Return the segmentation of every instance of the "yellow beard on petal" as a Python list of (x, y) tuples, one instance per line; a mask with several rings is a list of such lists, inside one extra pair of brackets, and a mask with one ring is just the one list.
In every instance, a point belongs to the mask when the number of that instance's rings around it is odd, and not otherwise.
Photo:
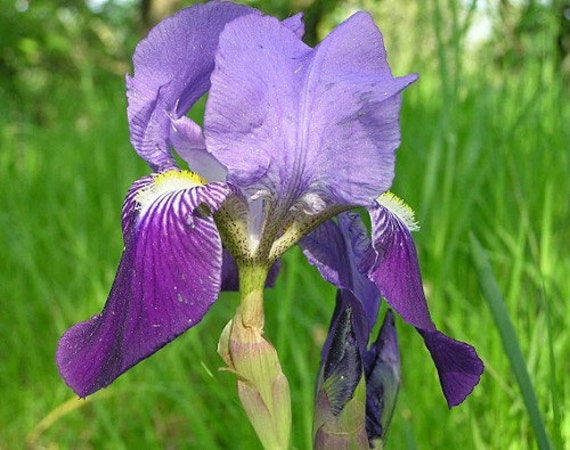
[(377, 202), (399, 218), (404, 225), (408, 228), (409, 231), (418, 231), (420, 227), (415, 218), (414, 212), (410, 206), (408, 205), (401, 199), (389, 191), (378, 197)]
[(188, 170), (169, 170), (155, 175), (151, 184), (141, 189), (137, 194), (135, 200), (139, 205), (140, 209), (144, 209), (158, 198), (167, 193), (196, 187), (205, 185), (208, 182), (203, 178), (195, 173)]

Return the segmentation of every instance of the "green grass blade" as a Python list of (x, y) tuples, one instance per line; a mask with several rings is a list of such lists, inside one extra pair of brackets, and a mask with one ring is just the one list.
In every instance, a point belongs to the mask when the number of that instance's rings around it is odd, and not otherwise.
[(496, 326), (499, 332), (504, 350), (509, 360), (521, 392), (537, 441), (540, 450), (550, 450), (552, 447), (548, 438), (543, 419), (539, 409), (538, 403), (517, 338), (515, 330), (509, 316), (502, 294), (501, 294), (485, 251), (474, 235), (470, 234), (470, 243), (473, 257), (483, 295), (489, 307)]

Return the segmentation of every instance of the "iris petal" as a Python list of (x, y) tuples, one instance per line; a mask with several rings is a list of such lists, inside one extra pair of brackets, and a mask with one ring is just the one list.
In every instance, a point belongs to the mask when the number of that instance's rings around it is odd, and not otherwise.
[(255, 13), (260, 14), (258, 10), (228, 2), (213, 1), (184, 9), (159, 23), (137, 47), (134, 56), (134, 77), (127, 76), (128, 115), (132, 144), (141, 157), (147, 161), (156, 171), (175, 166), (175, 161), (169, 150), (169, 137), (172, 129), (170, 120), (183, 116), (191, 107), (210, 87), (210, 74), (214, 66), (214, 56), (218, 43), (218, 36), (226, 24), (240, 15)]
[(370, 331), (375, 324), (380, 304), (378, 291), (375, 286), (359, 268), (362, 259), (367, 254), (370, 244), (366, 229), (360, 218), (359, 214), (351, 213), (343, 213), (338, 216), (338, 224), (332, 221), (325, 222), (305, 238), (301, 240), (300, 245), (309, 262), (317, 268), (325, 280), (341, 289), (352, 291), (361, 304), (368, 322)]
[(452, 339), (437, 330), (431, 318), (424, 294), (415, 245), (409, 230), (403, 222), (386, 208), (377, 204), (369, 209), (372, 223), (372, 243), (374, 251), (361, 261), (363, 271), (368, 264), (370, 277), (386, 300), (404, 320), (415, 327), (422, 336), (436, 366), (444, 394), (450, 407), (455, 406), (462, 402), (478, 383), (483, 370), (483, 364), (472, 346)]
[(197, 208), (205, 204), (214, 212), (231, 191), (227, 185), (218, 183), (165, 193), (157, 198), (143, 210), (135, 210), (134, 194), (151, 181), (149, 176), (134, 184), (125, 202), (123, 217), (130, 217), (124, 222), (126, 244), (113, 285), (103, 312), (90, 320), (76, 325), (66, 332), (60, 340), (57, 352), (57, 362), (60, 372), (67, 383), (79, 396), (84, 397), (106, 386), (128, 369), (153, 353), (182, 333), (199, 322), (218, 296), (221, 284), (222, 244), (212, 217)]
[[(367, 261), (363, 264), (373, 264), (369, 271), (369, 277), (376, 285), (382, 294), (401, 317), (410, 324), (421, 329), (434, 330), (435, 326), (432, 322), (424, 295), (415, 245), (411, 235), (404, 223), (394, 214), (382, 206), (375, 206), (370, 209), (370, 215), (372, 223), (372, 244), (375, 252), (369, 255), (376, 261)], [(366, 267), (360, 267), (364, 271)]]
[(436, 330), (429, 332), (418, 330), (424, 339), (425, 344), (428, 349), (437, 368), (441, 385), (449, 407), (453, 407), (459, 405), (472, 391), (478, 383), (483, 370), (483, 365), (475, 350), (471, 345), (455, 340)]
[(228, 180), (243, 188), (268, 189), (278, 197), (293, 202), (314, 193), (334, 203), (367, 205), (390, 185), (393, 176), (394, 152), (400, 141), (399, 123), (400, 93), (416, 77), (393, 78), (388, 66), (381, 34), (368, 14), (358, 13), (337, 28), (315, 49), (308, 47), (289, 29), (274, 19), (249, 15), (232, 21), (220, 35), (220, 49), (217, 54), (205, 119), (205, 133), (208, 150), (229, 169)]

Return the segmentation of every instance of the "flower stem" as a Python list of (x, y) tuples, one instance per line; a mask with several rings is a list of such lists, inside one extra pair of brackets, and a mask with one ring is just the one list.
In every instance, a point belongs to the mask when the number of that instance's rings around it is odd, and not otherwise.
[(240, 304), (233, 320), (228, 323), (221, 335), (218, 351), (229, 367), (237, 376), (238, 394), (249, 419), (265, 449), (287, 449), (289, 445), (291, 425), (291, 412), (289, 388), (287, 380), (281, 369), (276, 350), (263, 334), (264, 319), (263, 298), (263, 290), (268, 270), (265, 266), (244, 263), (240, 269)]

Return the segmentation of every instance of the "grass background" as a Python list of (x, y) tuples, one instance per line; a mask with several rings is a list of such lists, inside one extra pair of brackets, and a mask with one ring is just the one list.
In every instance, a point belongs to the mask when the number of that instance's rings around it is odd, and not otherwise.
[[(430, 357), (416, 332), (398, 319), (404, 381), (389, 435), (389, 447), (397, 449), (539, 449), (526, 401), (530, 387), (520, 388), (510, 362), (519, 347), (530, 381), (532, 394), (553, 449), (570, 442), (570, 391), (566, 378), (570, 371), (569, 199), (570, 179), (568, 88), (557, 66), (553, 47), (509, 67), (495, 64), (489, 51), (470, 52), (462, 17), (455, 2), (435, 2), (400, 23), (396, 12), (379, 9), (378, 22), (386, 36), (389, 57), (397, 74), (419, 71), (421, 80), (405, 92), (402, 116), (403, 144), (398, 151), (397, 174), (393, 190), (414, 208), (422, 228), (415, 236), (432, 314), (441, 329), (476, 346), (487, 367), (480, 385), (462, 406), (448, 411)], [(215, 350), (219, 334), (237, 306), (237, 295), (224, 293), (202, 323), (89, 399), (78, 401), (59, 377), (53, 360), (57, 339), (71, 325), (101, 311), (121, 253), (120, 207), (129, 183), (149, 171), (129, 145), (123, 77), (99, 72), (96, 61), (86, 60), (73, 77), (15, 96), (6, 83), (0, 93), (0, 382), (0, 449), (199, 448), (260, 448), (236, 396), (233, 375), (218, 370), (222, 363)], [(292, 389), (295, 449), (310, 449), (313, 387), (322, 343), (332, 311), (334, 292), (296, 250), (287, 253), (276, 288), (267, 292), (267, 334), (277, 348)], [(515, 334), (505, 347), (500, 335), (507, 327), (488, 306), (489, 275), (494, 276)], [(480, 242), (490, 263), (491, 274), (476, 267), (470, 235)], [(413, 29), (417, 33), (402, 33), (401, 24)]]

